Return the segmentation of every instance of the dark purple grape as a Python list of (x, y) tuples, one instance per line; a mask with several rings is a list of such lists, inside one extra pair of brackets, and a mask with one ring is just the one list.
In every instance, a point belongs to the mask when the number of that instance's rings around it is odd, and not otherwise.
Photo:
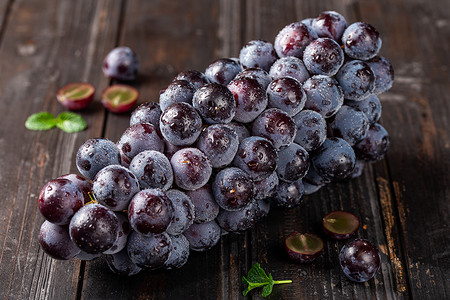
[(218, 224), (214, 220), (209, 222), (203, 223), (198, 224), (194, 223), (185, 231), (184, 235), (187, 239), (189, 241), (190, 249), (196, 251), (204, 251), (209, 249), (216, 245), (220, 239), (221, 235), (221, 229)]
[(139, 63), (135, 53), (131, 49), (127, 47), (117, 47), (110, 51), (105, 58), (103, 62), (103, 71), (106, 76), (113, 79), (128, 81), (133, 80), (136, 78), (139, 67)]
[(137, 178), (141, 189), (155, 188), (159, 188), (165, 191), (171, 187), (173, 182), (173, 173), (171, 165), (167, 157), (161, 152), (149, 150), (150, 151), (144, 151), (135, 156), (131, 162), (129, 169)]
[(246, 126), (241, 123), (237, 122), (231, 122), (226, 125), (230, 127), (237, 133), (239, 143), (244, 139), (251, 136), (250, 132)]
[(136, 124), (149, 123), (155, 126), (159, 131), (159, 121), (162, 111), (159, 104), (154, 102), (147, 102), (138, 106), (132, 113), (130, 119), (130, 127)]
[(170, 236), (172, 241), (172, 250), (169, 254), (168, 260), (164, 263), (164, 267), (169, 270), (172, 269), (176, 269), (180, 268), (185, 265), (189, 257), (189, 253), (190, 251), (189, 246), (189, 242), (183, 234), (178, 235)]
[(217, 84), (227, 85), (242, 69), (239, 63), (233, 59), (225, 58), (216, 60), (208, 66), (205, 72), (206, 77), (213, 83), (219, 83)]
[(192, 99), (195, 92), (195, 88), (192, 84), (185, 80), (175, 80), (168, 85), (165, 89), (160, 92), (159, 101), (160, 106), (163, 112), (168, 106), (175, 103), (184, 102), (190, 104), (192, 103)]
[(163, 136), (168, 142), (178, 146), (185, 146), (193, 144), (200, 134), (202, 126), (202, 119), (196, 110), (190, 105), (186, 103), (175, 103), (166, 108), (160, 118), (160, 129)]
[(142, 151), (151, 150), (162, 152), (164, 151), (164, 142), (158, 131), (154, 125), (147, 123), (142, 124), (136, 124), (129, 127), (123, 134), (117, 143), (117, 147), (119, 148), (121, 156), (123, 166), (128, 167), (134, 157)]
[(257, 214), (256, 216), (258, 221), (268, 215), (270, 211), (270, 198), (265, 198), (267, 199), (260, 199), (256, 201), (258, 207)]
[(281, 181), (280, 182), (272, 198), (275, 205), (285, 208), (293, 208), (299, 206), (302, 202), (302, 198), (304, 194), (304, 188), (303, 183), (301, 179), (300, 179), (290, 183)]
[(248, 173), (252, 179), (257, 181), (262, 180), (270, 176), (276, 169), (278, 158), (277, 150), (270, 141), (265, 138), (256, 136), (252, 136), (241, 141), (237, 153), (233, 162), (234, 165)]
[(295, 22), (297, 23), (292, 23), (284, 27), (278, 34), (275, 39), (274, 46), (275, 50), (279, 57), (294, 56), (302, 59), (303, 52), (307, 45), (319, 36), (308, 26), (299, 22)]
[(344, 178), (351, 172), (355, 166), (356, 160), (355, 153), (350, 145), (343, 139), (335, 137), (330, 137), (317, 149), (312, 157), (312, 161), (317, 172), (321, 176), (330, 180)]
[(44, 252), (50, 256), (55, 259), (63, 260), (67, 260), (72, 258), (76, 256), (80, 251), (80, 250), (76, 245), (70, 238), (69, 233), (69, 229), (67, 225), (57, 225), (52, 223), (48, 221), (44, 221), (44, 222), (41, 226), (39, 236), (39, 242)]
[(371, 94), (371, 95), (364, 99), (360, 101), (356, 101), (348, 100), (345, 101), (345, 105), (347, 105), (363, 112), (367, 118), (370, 124), (374, 124), (375, 123), (380, 119), (381, 115), (382, 107), (381, 103), (379, 99), (375, 94)]
[(269, 73), (262, 69), (258, 68), (249, 68), (240, 72), (235, 78), (236, 79), (249, 78), (256, 80), (262, 86), (264, 90), (268, 88), (267, 87), (272, 80), (269, 74)]
[(350, 280), (358, 282), (365, 282), (374, 277), (381, 264), (381, 258), (378, 249), (373, 244), (366, 240), (362, 239), (356, 239), (343, 246), (339, 254), (339, 262), (344, 273)]
[(379, 124), (375, 123), (369, 127), (368, 133), (366, 138), (355, 144), (354, 148), (356, 153), (357, 153), (357, 157), (369, 162), (373, 162), (378, 161), (382, 159), (386, 153), (389, 147), (390, 142), (389, 135), (385, 128)]
[(117, 253), (106, 256), (106, 261), (109, 268), (113, 273), (124, 276), (131, 276), (135, 275), (141, 271), (142, 269), (132, 262), (127, 253), (127, 249), (123, 249), (123, 250)]
[(185, 148), (176, 152), (171, 159), (171, 163), (174, 174), (174, 180), (176, 185), (181, 188), (187, 190), (194, 190), (201, 187), (207, 183), (212, 173), (211, 163), (205, 154), (196, 148)]
[(314, 19), (315, 18), (307, 18), (300, 21), (300, 22), (306, 25), (312, 29), (312, 23)]
[(382, 45), (382, 41), (379, 33), (374, 27), (369, 24), (362, 22), (357, 22), (348, 26), (344, 32), (342, 38), (342, 43), (344, 46), (345, 53), (350, 57), (355, 59), (366, 60), (373, 58), (377, 55)]
[(97, 201), (101, 204), (114, 211), (119, 211), (126, 210), (132, 197), (138, 192), (140, 191), (139, 183), (135, 175), (126, 168), (119, 165), (110, 165), (99, 171), (96, 176), (93, 183), (93, 193)]
[(350, 179), (356, 178), (362, 175), (364, 168), (366, 164), (366, 163), (364, 160), (358, 159), (356, 161), (355, 167), (352, 172), (348, 175), (348, 178), (352, 178)]
[(40, 193), (38, 200), (38, 206), (40, 211), (44, 218), (52, 223), (59, 225), (69, 224), (71, 218), (84, 204), (84, 197), (82, 193), (75, 183), (67, 179), (54, 179), (45, 184)]
[(222, 124), (216, 124), (208, 127), (203, 130), (197, 142), (197, 148), (203, 152), (208, 157), (213, 168), (221, 168), (229, 165), (232, 161), (238, 149), (239, 142), (237, 134), (232, 128)]
[(294, 142), (298, 144), (308, 151), (312, 151), (319, 147), (325, 140), (327, 135), (326, 121), (320, 114), (314, 111), (310, 110), (303, 110), (293, 118), (296, 125), (297, 130)]
[(303, 85), (303, 89), (305, 90), (307, 97), (305, 105), (305, 109), (315, 111), (322, 115), (322, 117), (327, 118), (331, 117), (339, 110), (342, 105), (344, 101), (344, 94), (342, 89), (336, 80), (328, 76), (324, 75), (315, 75), (307, 80)]
[(342, 89), (345, 98), (351, 100), (362, 100), (366, 98), (374, 91), (375, 85), (375, 76), (372, 70), (366, 62), (361, 61), (357, 60), (346, 62), (338, 72), (335, 77)]
[(57, 179), (67, 179), (71, 181), (77, 185), (77, 186), (83, 194), (84, 198), (84, 203), (91, 201), (89, 194), (90, 193), (92, 192), (92, 188), (93, 186), (92, 181), (76, 174), (68, 174), (61, 176)]
[(211, 83), (199, 88), (194, 95), (192, 102), (195, 109), (197, 109), (200, 115), (208, 124), (223, 123), (229, 123), (234, 118), (236, 111), (236, 103), (232, 93), (228, 89), (227, 87), (216, 83)]
[(114, 143), (109, 140), (105, 139), (88, 139), (78, 150), (76, 156), (76, 165), (80, 173), (85, 177), (91, 180), (93, 180), (98, 171), (105, 167), (109, 165), (115, 165), (121, 163), (121, 159), (118, 147)]
[(157, 234), (166, 231), (172, 220), (174, 214), (173, 210), (174, 210), (172, 203), (165, 193), (159, 189), (145, 189), (136, 194), (131, 201), (128, 210), (128, 217), (132, 228), (141, 234), (146, 235)]
[(277, 108), (272, 108), (266, 110), (257, 117), (252, 126), (252, 135), (263, 137), (271, 141), (274, 146), (278, 150), (284, 149), (292, 143), (296, 135), (296, 127), (295, 123), (291, 117), (285, 112)]
[(267, 89), (268, 102), (270, 107), (274, 108), (278, 108), (282, 110), (287, 113), (291, 117), (299, 113), (303, 108), (305, 104), (306, 100), (306, 95), (300, 83), (295, 79), (288, 77), (282, 77), (277, 79), (276, 79), (270, 83)]
[(274, 80), (283, 77), (291, 77), (297, 80), (301, 83), (305, 82), (310, 76), (302, 60), (296, 57), (289, 56), (287, 57), (283, 57), (274, 62), (269, 72), (269, 74)]
[(181, 72), (173, 79), (176, 80), (185, 80), (189, 82), (194, 86), (195, 90), (199, 89), (201, 87), (211, 82), (207, 79), (207, 78), (202, 72), (195, 70), (190, 70), (182, 72)]
[(394, 79), (394, 71), (392, 66), (390, 62), (382, 56), (377, 56), (367, 61), (367, 63), (370, 67), (374, 73), (375, 77), (375, 88), (373, 92), (376, 94), (380, 94), (389, 90), (392, 86)]
[(266, 71), (269, 71), (272, 64), (277, 59), (277, 55), (274, 48), (272, 44), (268, 42), (260, 40), (252, 40), (245, 45), (240, 51), (239, 60), (244, 69), (251, 68), (260, 68)]
[(320, 175), (318, 173), (313, 164), (311, 162), (310, 167), (307, 173), (303, 179), (303, 182), (308, 183), (309, 183), (316, 186), (320, 186), (320, 187), (331, 182), (331, 180)]
[(112, 247), (102, 253), (107, 254), (109, 254), (107, 255), (115, 254), (121, 251), (125, 248), (127, 243), (128, 237), (131, 231), (131, 227), (128, 219), (128, 215), (126, 213), (120, 212), (115, 212), (117, 219), (118, 217), (119, 224), (118, 233), (118, 237), (116, 241), (114, 243)]
[(323, 185), (315, 185), (308, 182), (304, 180), (303, 179), (304, 191), (304, 195), (310, 195), (318, 191)]
[(133, 231), (128, 238), (127, 251), (129, 257), (131, 261), (141, 268), (145, 268), (153, 270), (163, 267), (165, 262), (166, 262), (173, 247), (171, 237), (166, 233), (143, 235), (135, 231)]
[(333, 39), (338, 42), (340, 42), (343, 33), (347, 26), (347, 23), (344, 17), (340, 14), (334, 11), (326, 11), (322, 12), (314, 19), (312, 21), (311, 28), (316, 32), (319, 37), (324, 37)]
[(228, 85), (228, 88), (233, 95), (236, 102), (236, 113), (234, 117), (234, 120), (239, 122), (246, 123), (252, 122), (267, 106), (268, 101), (266, 92), (262, 87), (256, 80), (246, 77), (242, 78), (231, 81)]
[(295, 181), (304, 177), (308, 171), (309, 167), (309, 155), (307, 151), (302, 147), (296, 143), (292, 143), (291, 145), (279, 152), (279, 156), (278, 165), (276, 171), (280, 180), (291, 182)]
[(208, 222), (214, 220), (217, 216), (219, 212), (219, 206), (215, 200), (212, 191), (211, 187), (208, 183), (202, 187), (198, 189), (190, 191), (186, 191), (186, 194), (189, 196), (193, 203), (195, 208), (195, 217), (194, 221), (197, 223), (203, 223)]
[(247, 173), (238, 168), (232, 167), (221, 170), (217, 175), (212, 185), (212, 189), (214, 198), (221, 208), (231, 211), (241, 210), (250, 204), (253, 198), (253, 194), (254, 186), (253, 181)]
[(254, 181), (254, 198), (259, 200), (261, 199), (265, 199), (271, 197), (275, 191), (279, 183), (279, 178), (276, 172), (273, 172), (270, 176), (262, 180), (258, 181)]
[(119, 226), (119, 220), (113, 211), (102, 205), (94, 203), (82, 207), (72, 218), (70, 222), (69, 229), (71, 240), (82, 250), (88, 253), (94, 254), (101, 253), (111, 248), (118, 238)]
[(240, 232), (245, 231), (251, 228), (255, 225), (258, 220), (259, 212), (258, 213), (259, 208), (257, 202), (253, 200), (248, 206), (241, 210), (237, 211), (233, 211), (221, 210), (217, 218), (217, 222), (221, 228), (229, 232)]
[(165, 142), (165, 148), (164, 153), (169, 160), (170, 160), (175, 153), (180, 150), (186, 147), (182, 146), (177, 146), (170, 143), (166, 140), (164, 140)]
[(174, 209), (174, 213), (173, 218), (166, 232), (172, 235), (177, 235), (182, 233), (194, 222), (195, 212), (195, 208), (191, 198), (184, 193), (178, 190), (172, 189), (165, 193), (172, 203)]
[(363, 112), (356, 109), (347, 105), (343, 105), (340, 110), (336, 114), (334, 119), (329, 125), (332, 135), (332, 136), (339, 137), (345, 140), (352, 146), (359, 141), (363, 139), (367, 136), (369, 126), (369, 122), (366, 116)]
[(328, 38), (318, 38), (310, 43), (306, 48), (304, 52), (303, 57), (304, 64), (310, 74), (332, 76), (336, 74), (342, 65), (344, 61), (344, 54), (340, 46), (337, 42), (332, 39)]

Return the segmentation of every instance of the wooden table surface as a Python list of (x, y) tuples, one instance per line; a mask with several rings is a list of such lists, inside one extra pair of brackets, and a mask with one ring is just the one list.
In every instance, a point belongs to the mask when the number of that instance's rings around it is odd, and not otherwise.
[[(450, 81), (450, 1), (404, 0), (318, 0), (306, 1), (220, 0), (177, 1), (149, 0), (0, 0), (0, 299), (241, 299), (244, 287), (240, 279), (256, 261), (278, 279), (293, 279), (293, 284), (275, 287), (270, 299), (450, 299), (450, 232), (449, 228), (450, 178)], [(100, 91), (112, 83), (102, 75), (101, 67), (104, 56), (117, 45), (127, 45), (136, 51), (141, 63), (141, 74), (135, 84), (141, 95), (139, 102), (158, 101), (158, 92), (168, 84), (176, 73), (189, 69), (203, 70), (215, 58), (237, 56), (242, 45), (253, 38), (272, 41), (279, 30), (291, 22), (314, 16), (324, 10), (336, 10), (344, 15), (349, 23), (362, 20), (372, 24), (381, 32), (383, 40), (381, 54), (391, 61), (395, 70), (395, 83), (390, 91), (380, 96), (383, 107), (381, 122), (390, 133), (391, 147), (385, 160), (366, 168), (361, 178), (332, 184), (305, 198), (304, 204), (293, 210), (274, 209), (267, 218), (246, 234), (224, 236), (214, 248), (205, 253), (192, 253), (187, 265), (176, 271), (145, 271), (132, 278), (118, 277), (109, 271), (103, 258), (90, 262), (52, 260), (40, 249), (37, 236), (43, 219), (37, 208), (37, 197), (42, 186), (51, 179), (76, 170), (74, 159), (78, 147), (88, 138), (104, 136), (116, 142), (129, 123), (129, 114), (119, 115), (108, 113), (100, 104), (98, 91), (94, 103), (82, 113), (88, 124), (88, 129), (74, 135), (55, 129), (43, 133), (25, 130), (24, 122), (30, 114), (42, 111), (57, 113), (65, 110), (54, 98), (59, 87), (74, 81), (89, 81)], [(374, 241), (382, 253), (382, 266), (374, 279), (362, 284), (350, 282), (341, 272), (337, 257), (343, 243), (325, 239), (324, 254), (312, 264), (297, 265), (287, 259), (282, 244), (285, 236), (295, 230), (321, 234), (321, 219), (327, 212), (338, 209), (350, 211), (359, 216), (362, 223), (358, 236)], [(260, 293), (254, 293), (248, 298), (261, 299)]]

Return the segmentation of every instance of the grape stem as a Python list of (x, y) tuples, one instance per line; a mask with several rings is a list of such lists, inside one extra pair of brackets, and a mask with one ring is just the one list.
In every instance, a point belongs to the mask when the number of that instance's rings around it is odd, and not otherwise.
[(285, 284), (292, 283), (292, 280), (281, 280), (279, 281), (273, 281), (275, 285), (276, 284)]

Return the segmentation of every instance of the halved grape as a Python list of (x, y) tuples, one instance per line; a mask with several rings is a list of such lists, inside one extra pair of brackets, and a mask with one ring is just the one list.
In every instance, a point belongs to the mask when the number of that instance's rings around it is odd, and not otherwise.
[(117, 113), (127, 112), (133, 108), (137, 101), (139, 94), (138, 90), (133, 87), (126, 85), (122, 85), (118, 84), (109, 87), (104, 90), (102, 94), (102, 103), (105, 108), (112, 112)]
[(72, 83), (65, 86), (60, 89), (57, 94), (57, 101), (67, 108), (71, 110), (79, 110), (83, 109), (88, 106), (90, 102), (92, 102), (95, 92), (95, 88), (91, 84), (80, 82)]
[(360, 225), (359, 219), (353, 214), (349, 212), (343, 211), (334, 211), (327, 214), (323, 219), (323, 228), (325, 233), (332, 238), (339, 240), (350, 238), (358, 229)]
[(307, 263), (311, 262), (317, 258), (322, 253), (324, 245), (322, 239), (314, 234), (308, 233), (303, 234), (298, 232), (292, 232), (285, 240), (285, 247), (288, 254), (291, 259), (299, 263)]

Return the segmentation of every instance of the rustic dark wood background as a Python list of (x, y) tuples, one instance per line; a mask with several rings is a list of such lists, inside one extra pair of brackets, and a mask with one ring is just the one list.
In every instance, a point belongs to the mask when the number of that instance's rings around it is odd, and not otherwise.
[[(449, 228), (450, 178), (450, 142), (449, 138), (450, 94), (450, 1), (404, 0), (318, 0), (306, 1), (220, 0), (177, 1), (149, 0), (0, 0), (0, 299), (243, 299), (241, 278), (253, 263), (258, 262), (277, 279), (293, 279), (293, 284), (275, 287), (270, 299), (450, 299), (450, 232)], [(273, 210), (268, 217), (247, 234), (224, 236), (218, 245), (206, 253), (192, 253), (187, 266), (175, 271), (145, 271), (132, 278), (122, 278), (111, 273), (102, 259), (90, 262), (52, 260), (40, 249), (37, 238), (42, 219), (37, 208), (37, 196), (44, 183), (63, 174), (76, 171), (74, 157), (77, 149), (89, 137), (106, 137), (115, 141), (127, 127), (130, 115), (115, 115), (104, 110), (99, 101), (99, 92), (112, 83), (102, 75), (101, 64), (106, 53), (117, 45), (128, 45), (136, 51), (141, 63), (141, 75), (135, 85), (142, 93), (139, 102), (157, 101), (159, 90), (167, 85), (176, 73), (189, 69), (203, 70), (215, 58), (237, 56), (242, 45), (252, 39), (274, 40), (276, 33), (286, 24), (316, 15), (323, 10), (335, 10), (343, 14), (349, 23), (362, 20), (372, 24), (381, 32), (383, 39), (381, 54), (394, 63), (395, 83), (390, 91), (380, 96), (383, 106), (382, 123), (391, 134), (391, 147), (386, 159), (365, 169), (363, 176), (355, 180), (335, 183), (306, 198), (302, 206), (293, 210)], [(352, 283), (340, 271), (337, 255), (343, 243), (326, 239), (324, 253), (314, 264), (298, 265), (288, 260), (281, 245), (284, 237), (293, 230), (321, 233), (320, 222), (325, 213), (338, 209), (353, 211), (363, 223), (357, 235), (372, 240), (381, 249), (383, 265), (375, 278), (364, 284)], [(65, 109), (56, 102), (55, 95), (59, 87), (74, 81), (88, 81), (98, 88), (95, 103), (82, 113), (88, 124), (88, 130), (75, 134), (68, 134), (56, 129), (44, 133), (25, 130), (24, 123), (29, 114), (41, 111), (60, 112)], [(259, 292), (248, 298), (261, 299)]]

